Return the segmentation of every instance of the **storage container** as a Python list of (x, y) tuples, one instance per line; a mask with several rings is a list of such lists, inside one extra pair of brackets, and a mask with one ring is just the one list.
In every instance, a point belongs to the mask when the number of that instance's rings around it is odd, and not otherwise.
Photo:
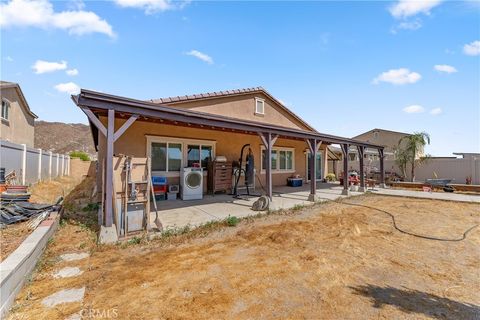
[(303, 179), (301, 178), (288, 178), (287, 181), (287, 185), (291, 187), (301, 187), (303, 184)]
[(161, 185), (166, 185), (167, 183), (167, 178), (163, 176), (152, 176), (152, 183), (154, 186)]
[(178, 193), (176, 192), (170, 192), (168, 193), (167, 194), (167, 200), (177, 200), (177, 197)]

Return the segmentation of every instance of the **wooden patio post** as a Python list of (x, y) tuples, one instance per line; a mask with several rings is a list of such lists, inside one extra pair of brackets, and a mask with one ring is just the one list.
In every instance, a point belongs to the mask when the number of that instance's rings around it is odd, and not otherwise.
[(365, 175), (364, 166), (364, 146), (357, 146), (359, 156), (360, 182), (359, 192), (364, 192), (366, 191), (365, 186), (365, 180), (364, 173)]
[(270, 133), (259, 133), (259, 135), (265, 147), (266, 151), (266, 179), (267, 191), (267, 195), (271, 202), (273, 195), (272, 171), (271, 163), (272, 159), (272, 152), (273, 146), (275, 142), (278, 137), (278, 135), (273, 135), (269, 132)]
[(105, 196), (105, 227), (111, 227), (113, 223), (113, 163), (114, 131), (115, 111), (112, 109), (108, 109), (108, 120), (106, 142), (107, 142), (106, 157), (106, 162)]
[(342, 144), (341, 146), (343, 157), (343, 186), (342, 195), (349, 195), (349, 190), (348, 171), (348, 155), (349, 145), (347, 144)]
[(384, 188), (386, 187), (385, 183), (385, 179), (384, 160), (384, 150), (383, 148), (379, 148), (378, 151), (380, 159), (380, 188)]
[(318, 140), (314, 138), (312, 139), (306, 139), (306, 141), (310, 151), (310, 165), (308, 169), (310, 172), (310, 184), (311, 190), (309, 195), (308, 200), (313, 202), (317, 201), (316, 190), (317, 187), (316, 182), (316, 159), (318, 152), (318, 150), (322, 142), (323, 141), (316, 141)]

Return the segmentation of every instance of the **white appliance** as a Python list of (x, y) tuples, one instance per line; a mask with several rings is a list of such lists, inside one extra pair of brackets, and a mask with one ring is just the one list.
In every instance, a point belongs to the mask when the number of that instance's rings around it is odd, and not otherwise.
[(203, 168), (186, 167), (182, 169), (180, 178), (180, 182), (181, 190), (180, 195), (182, 200), (195, 200), (203, 198)]

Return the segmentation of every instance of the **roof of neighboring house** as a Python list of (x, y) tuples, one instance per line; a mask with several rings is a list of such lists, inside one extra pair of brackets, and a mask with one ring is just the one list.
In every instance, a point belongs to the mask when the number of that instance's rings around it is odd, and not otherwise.
[(238, 89), (221, 91), (188, 95), (177, 96), (161, 98), (154, 99), (148, 100), (151, 102), (160, 104), (164, 104), (173, 105), (177, 103), (181, 103), (193, 101), (212, 99), (228, 97), (237, 96), (255, 93), (262, 93), (270, 99), (284, 110), (290, 115), (294, 118), (312, 131), (317, 132), (314, 128), (284, 105), (281, 101), (277, 99), (266, 90), (262, 87), (257, 87)]
[(406, 135), (410, 135), (412, 134), (408, 133), (396, 131), (389, 130), (385, 129), (376, 128), (371, 130), (370, 130), (357, 135), (353, 137), (354, 139), (360, 136), (373, 132), (385, 132), (399, 134)]
[(34, 113), (32, 112), (24, 95), (19, 84), (17, 83), (10, 82), (6, 81), (0, 81), (0, 89), (9, 88), (15, 88), (25, 107), (27, 112), (36, 119), (39, 117)]

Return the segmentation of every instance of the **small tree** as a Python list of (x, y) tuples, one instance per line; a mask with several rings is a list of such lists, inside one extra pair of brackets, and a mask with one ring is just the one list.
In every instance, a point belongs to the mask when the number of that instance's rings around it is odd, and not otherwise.
[(405, 163), (404, 166), (406, 173), (406, 167), (409, 162), (411, 166), (411, 182), (415, 181), (415, 168), (429, 160), (429, 156), (423, 156), (417, 158), (418, 152), (423, 149), (426, 144), (430, 144), (430, 137), (428, 133), (424, 132), (415, 132), (414, 134), (402, 137), (399, 142), (398, 147), (399, 150), (398, 153), (400, 155), (401, 161)]
[(394, 152), (395, 158), (395, 162), (402, 174), (403, 178), (406, 178), (407, 174), (407, 164), (411, 162), (410, 159), (410, 154), (404, 149), (400, 147), (397, 147)]

